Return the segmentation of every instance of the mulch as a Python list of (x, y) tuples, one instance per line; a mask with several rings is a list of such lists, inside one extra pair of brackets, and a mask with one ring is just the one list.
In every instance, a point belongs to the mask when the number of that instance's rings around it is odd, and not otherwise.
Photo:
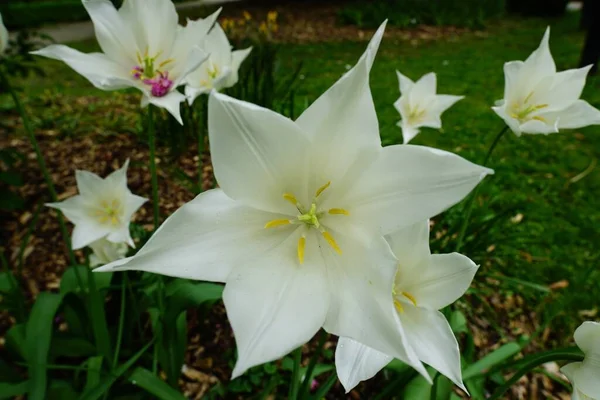
[[(63, 270), (68, 266), (68, 258), (59, 230), (55, 211), (41, 205), (49, 200), (47, 189), (30, 144), (24, 136), (8, 135), (20, 129), (20, 121), (16, 113), (10, 113), (0, 127), (0, 148), (12, 148), (25, 155), (25, 160), (17, 166), (25, 184), (17, 190), (26, 203), (24, 210), (0, 213), (0, 242), (11, 266), (16, 265), (21, 244), (31, 230), (23, 255), (23, 271), (22, 288), (30, 302), (42, 291), (57, 291)], [(87, 135), (68, 136), (51, 129), (39, 129), (36, 134), (61, 200), (77, 194), (74, 169), (85, 169), (104, 177), (122, 165), (127, 158), (131, 160), (128, 175), (129, 188), (137, 195), (151, 198), (150, 176), (147, 165), (149, 157), (148, 150), (142, 138), (130, 133), (114, 132), (109, 135), (92, 128)], [(226, 349), (232, 349), (234, 345), (233, 335), (225, 314), (223, 305), (219, 302), (207, 316), (200, 316), (193, 311), (188, 312), (188, 349), (180, 387), (188, 398), (199, 399), (212, 387), (220, 382), (227, 383), (231, 372), (230, 360), (223, 356)], [(325, 2), (307, 8), (291, 4), (272, 6), (268, 3), (244, 4), (239, 8), (230, 5), (226, 10), (225, 17), (240, 17), (244, 8), (258, 19), (264, 19), (268, 11), (274, 8), (278, 11), (280, 30), (274, 35), (277, 41), (298, 43), (319, 41), (368, 40), (373, 31), (337, 25), (336, 15), (339, 5)], [(528, 310), (520, 296), (498, 292), (488, 299), (487, 305), (479, 304), (475, 299), (465, 298), (472, 308), (469, 314), (469, 328), (473, 333), (478, 353), (483, 356), (509, 340), (513, 340), (521, 335), (531, 335), (539, 328), (536, 315)], [(511, 392), (510, 399), (568, 399), (569, 395), (559, 390), (560, 386), (544, 374), (536, 373), (522, 379)], [(163, 170), (159, 176), (160, 210), (162, 216), (168, 216), (194, 196), (180, 181), (173, 179)], [(193, 146), (180, 157), (174, 160), (163, 150), (159, 149), (156, 160), (161, 171), (161, 165), (179, 169), (195, 181), (199, 181), (197, 149)], [(387, 29), (386, 36), (408, 41), (421, 40), (433, 40), (450, 35), (460, 35), (464, 29), (420, 27), (413, 30)], [(152, 212), (150, 203), (146, 203), (134, 217), (134, 222), (150, 230), (152, 226)], [(506, 330), (501, 338), (484, 316), (489, 307), (495, 310)], [(213, 179), (209, 154), (203, 154), (203, 187), (212, 187)], [(3, 348), (5, 331), (16, 321), (5, 313), (0, 315), (0, 355)], [(345, 396), (338, 382), (328, 399), (361, 398), (357, 390)], [(381, 379), (375, 378), (362, 386), (363, 393), (375, 393), (380, 389)], [(124, 106), (136, 110), (139, 99), (133, 95), (125, 95)], [(550, 373), (557, 373), (557, 364), (543, 366)], [(70, 104), (69, 107), (85, 112), (82, 104)], [(517, 317), (510, 313), (519, 307), (525, 311)], [(325, 346), (334, 349), (335, 339), (331, 337)], [(37, 208), (41, 210), (36, 223), (31, 227)], [(305, 356), (310, 352), (311, 344), (304, 348)], [(76, 252), (79, 260), (83, 260), (82, 252)], [(541, 336), (549, 335), (547, 329)]]

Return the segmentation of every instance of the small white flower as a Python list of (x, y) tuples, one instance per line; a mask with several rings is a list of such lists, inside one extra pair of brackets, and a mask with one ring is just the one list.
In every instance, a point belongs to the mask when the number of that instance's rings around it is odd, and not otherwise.
[(52, 45), (32, 53), (63, 61), (77, 72), (85, 77), (96, 87), (103, 90), (116, 90), (131, 87), (139, 89), (143, 94), (141, 102), (142, 108), (150, 103), (168, 110), (181, 124), (180, 104), (186, 97), (176, 90), (188, 74), (195, 70), (207, 58), (207, 54), (199, 47), (218, 15), (220, 10), (203, 20), (189, 22), (185, 28), (178, 25), (178, 16), (174, 5), (171, 0), (126, 0), (118, 11), (109, 0), (81, 0), (93, 22), (97, 40), (103, 52), (86, 54), (63, 45)]
[(8, 46), (9, 35), (7, 30), (3, 22), (2, 16), (0, 13), (0, 56), (5, 52)]
[[(457, 253), (431, 255), (429, 247), (429, 224), (425, 221), (388, 236), (387, 239), (393, 252), (398, 259), (398, 267), (394, 282), (394, 287), (389, 295), (389, 302), (394, 304), (398, 320), (398, 340), (405, 342), (415, 351), (419, 359), (442, 373), (465, 391), (461, 375), (460, 353), (457, 341), (445, 317), (439, 310), (451, 304), (464, 294), (468, 288), (478, 268), (469, 258)], [(348, 392), (361, 381), (371, 378), (395, 357), (381, 352), (348, 338), (340, 338), (336, 351), (336, 366), (338, 377)]]
[(124, 258), (127, 253), (128, 249), (127, 243), (123, 242), (119, 243), (114, 243), (104, 238), (95, 241), (89, 245), (93, 252), (90, 256), (90, 267), (95, 267), (106, 264)]
[(97, 175), (87, 171), (76, 170), (76, 178), (79, 194), (62, 202), (45, 204), (48, 206), (59, 210), (75, 225), (72, 236), (72, 243), (73, 249), (79, 249), (89, 245), (102, 238), (114, 243), (120, 243), (125, 242), (134, 248), (134, 243), (130, 235), (129, 226), (132, 215), (148, 200), (132, 194), (128, 188), (126, 175), (129, 162), (128, 159), (123, 166), (103, 179)]
[(424, 373), (424, 368), (413, 351), (398, 340), (393, 305), (389, 300), (397, 261), (382, 235), (437, 214), (466, 196), (490, 170), (471, 163), (451, 153), (419, 146), (381, 146), (377, 117), (369, 86), (369, 73), (384, 30), (383, 25), (377, 32), (359, 62), (318, 99), (295, 122), (265, 108), (234, 99), (214, 91), (210, 94), (208, 108), (209, 141), (214, 169), (220, 188), (205, 192), (170, 216), (135, 256), (102, 267), (96, 271), (141, 270), (190, 279), (226, 282), (223, 298), (238, 347), (238, 357), (233, 376), (238, 376), (252, 366), (277, 359), (306, 342), (322, 327), (330, 333), (347, 336), (401, 359)]
[(570, 380), (573, 386), (573, 391), (572, 400), (600, 400), (600, 323), (596, 322), (588, 321), (578, 327), (574, 334), (575, 342), (585, 355), (583, 362), (570, 363), (561, 368), (561, 372)]
[(437, 81), (435, 72), (429, 73), (420, 78), (416, 83), (397, 71), (399, 81), (401, 96), (394, 104), (401, 116), (401, 120), (397, 125), (402, 128), (403, 139), (405, 144), (414, 138), (419, 132), (419, 127), (428, 127), (438, 129), (442, 128), (441, 118), (441, 114), (458, 101), (464, 96), (442, 95), (436, 94)]
[(208, 59), (201, 64), (199, 68), (194, 71), (187, 76), (185, 81), (187, 84), (185, 91), (189, 104), (192, 104), (196, 97), (202, 94), (207, 93), (214, 89), (218, 91), (231, 87), (237, 83), (239, 78), (238, 73), (241, 64), (249, 54), (252, 49), (251, 47), (243, 50), (233, 51), (224, 31), (218, 23), (217, 23), (207, 35), (202, 46), (203, 50), (209, 55)]
[(496, 102), (496, 106), (492, 108), (506, 123), (518, 137), (523, 133), (534, 134), (544, 134), (555, 133), (563, 129), (573, 129), (593, 125), (600, 124), (600, 111), (585, 101), (580, 99), (591, 65), (582, 68), (557, 72), (549, 47), (550, 27), (545, 33), (540, 45), (525, 61), (512, 61), (504, 64), (505, 84), (504, 98)]

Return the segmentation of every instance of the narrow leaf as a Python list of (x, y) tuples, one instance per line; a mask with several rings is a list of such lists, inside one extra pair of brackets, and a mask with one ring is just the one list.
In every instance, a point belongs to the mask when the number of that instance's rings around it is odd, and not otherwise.
[(476, 376), (484, 373), (491, 368), (496, 365), (503, 362), (508, 359), (517, 354), (521, 351), (521, 346), (516, 342), (511, 342), (504, 345), (490, 353), (468, 367), (463, 372), (463, 380), (465, 381)]
[(138, 367), (133, 372), (128, 379), (131, 383), (140, 387), (159, 399), (164, 400), (185, 400), (186, 398), (175, 389), (168, 385), (167, 383), (160, 379), (150, 371), (144, 368)]
[(19, 383), (3, 383), (5, 382), (0, 383), (0, 400), (15, 398), (15, 397), (23, 395), (27, 392), (29, 385), (29, 381), (24, 381)]

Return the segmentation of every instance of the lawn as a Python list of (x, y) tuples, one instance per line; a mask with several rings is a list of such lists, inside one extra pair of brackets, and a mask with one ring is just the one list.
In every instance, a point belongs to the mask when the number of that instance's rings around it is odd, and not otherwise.
[[(471, 230), (462, 252), (481, 265), (476, 282), (459, 307), (474, 319), (483, 317), (497, 333), (485, 338), (490, 348), (505, 340), (544, 331), (544, 340), (535, 346), (546, 348), (565, 346), (571, 343), (573, 331), (583, 320), (596, 318), (600, 288), (600, 277), (598, 272), (600, 233), (600, 168), (596, 166), (600, 154), (600, 126), (546, 136), (523, 135), (520, 139), (510, 133), (504, 136), (490, 161), (496, 175), (486, 178), (478, 192)], [(509, 18), (493, 23), (484, 31), (452, 33), (437, 39), (415, 36), (409, 41), (392, 34), (383, 41), (371, 73), (371, 88), (379, 118), (383, 145), (402, 143), (401, 131), (396, 125), (400, 117), (392, 105), (399, 95), (395, 69), (415, 80), (429, 71), (437, 72), (439, 93), (467, 96), (443, 115), (443, 131), (424, 129), (412, 144), (430, 146), (454, 152), (474, 162), (481, 163), (487, 150), (503, 123), (490, 108), (504, 93), (503, 63), (512, 60), (523, 60), (537, 47), (546, 27), (551, 26), (550, 47), (559, 70), (577, 67), (584, 35), (578, 28), (578, 14), (572, 14), (560, 20), (521, 19)], [(115, 134), (139, 132), (137, 95), (129, 93), (117, 95), (96, 90), (84, 79), (59, 62), (39, 59), (46, 76), (15, 80), (30, 110), (34, 110), (37, 127), (69, 141), (90, 133)], [(295, 115), (299, 114), (353, 64), (364, 50), (365, 42), (319, 42), (300, 44), (281, 44), (281, 71), (292, 70), (299, 61), (303, 63), (301, 82), (295, 93)], [(464, 218), (464, 204), (460, 204), (435, 219), (433, 251), (454, 252), (456, 230)], [(589, 78), (582, 97), (600, 109), (600, 76)], [(87, 51), (96, 49), (95, 42), (75, 43), (76, 48)], [(11, 105), (9, 97), (1, 96), (0, 107), (6, 109)], [(111, 110), (116, 97), (120, 110)], [(488, 352), (483, 344), (481, 353)]]

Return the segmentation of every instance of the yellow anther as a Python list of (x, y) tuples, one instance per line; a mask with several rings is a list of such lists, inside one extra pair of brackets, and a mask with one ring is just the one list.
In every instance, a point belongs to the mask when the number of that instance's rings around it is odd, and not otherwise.
[(273, 220), (266, 223), (264, 227), (265, 229), (270, 228), (286, 225), (290, 224), (290, 221), (286, 219), (275, 219), (277, 220)]
[(118, 223), (119, 221), (117, 217), (113, 215), (111, 221), (112, 224), (114, 225), (118, 225)]
[(174, 59), (170, 58), (164, 61), (159, 64), (159, 68), (161, 68), (174, 61)]
[(330, 208), (328, 212), (329, 214), (338, 215), (345, 215), (347, 216), (351, 214), (347, 211), (347, 210), (339, 208)]
[(531, 118), (534, 120), (537, 120), (545, 123), (546, 121), (543, 117), (539, 116), (535, 116)]
[(417, 303), (415, 297), (411, 295), (412, 294), (406, 292), (402, 292), (402, 295), (410, 300), (413, 305), (416, 306), (417, 306)]
[(342, 253), (342, 251), (338, 245), (335, 240), (329, 232), (325, 231), (321, 233), (325, 239), (328, 243), (337, 253), (341, 255)]
[(549, 106), (548, 104), (540, 104), (533, 107), (535, 108), (533, 109), (537, 110), (545, 108)]
[(401, 302), (396, 299), (394, 299), (394, 305), (396, 309), (399, 313), (404, 313), (404, 309), (401, 303)]
[(284, 193), (283, 196), (283, 198), (295, 206), (298, 204), (298, 201), (294, 195), (289, 193)]
[(533, 95), (533, 91), (531, 91), (526, 97), (524, 100), (524, 103), (528, 103), (528, 102), (532, 96)]
[(301, 236), (298, 241), (297, 253), (300, 265), (304, 263), (304, 255), (305, 251), (306, 239), (304, 236)]
[(319, 188), (316, 192), (316, 197), (319, 197), (321, 193), (327, 189), (331, 184), (331, 181), (328, 182)]

